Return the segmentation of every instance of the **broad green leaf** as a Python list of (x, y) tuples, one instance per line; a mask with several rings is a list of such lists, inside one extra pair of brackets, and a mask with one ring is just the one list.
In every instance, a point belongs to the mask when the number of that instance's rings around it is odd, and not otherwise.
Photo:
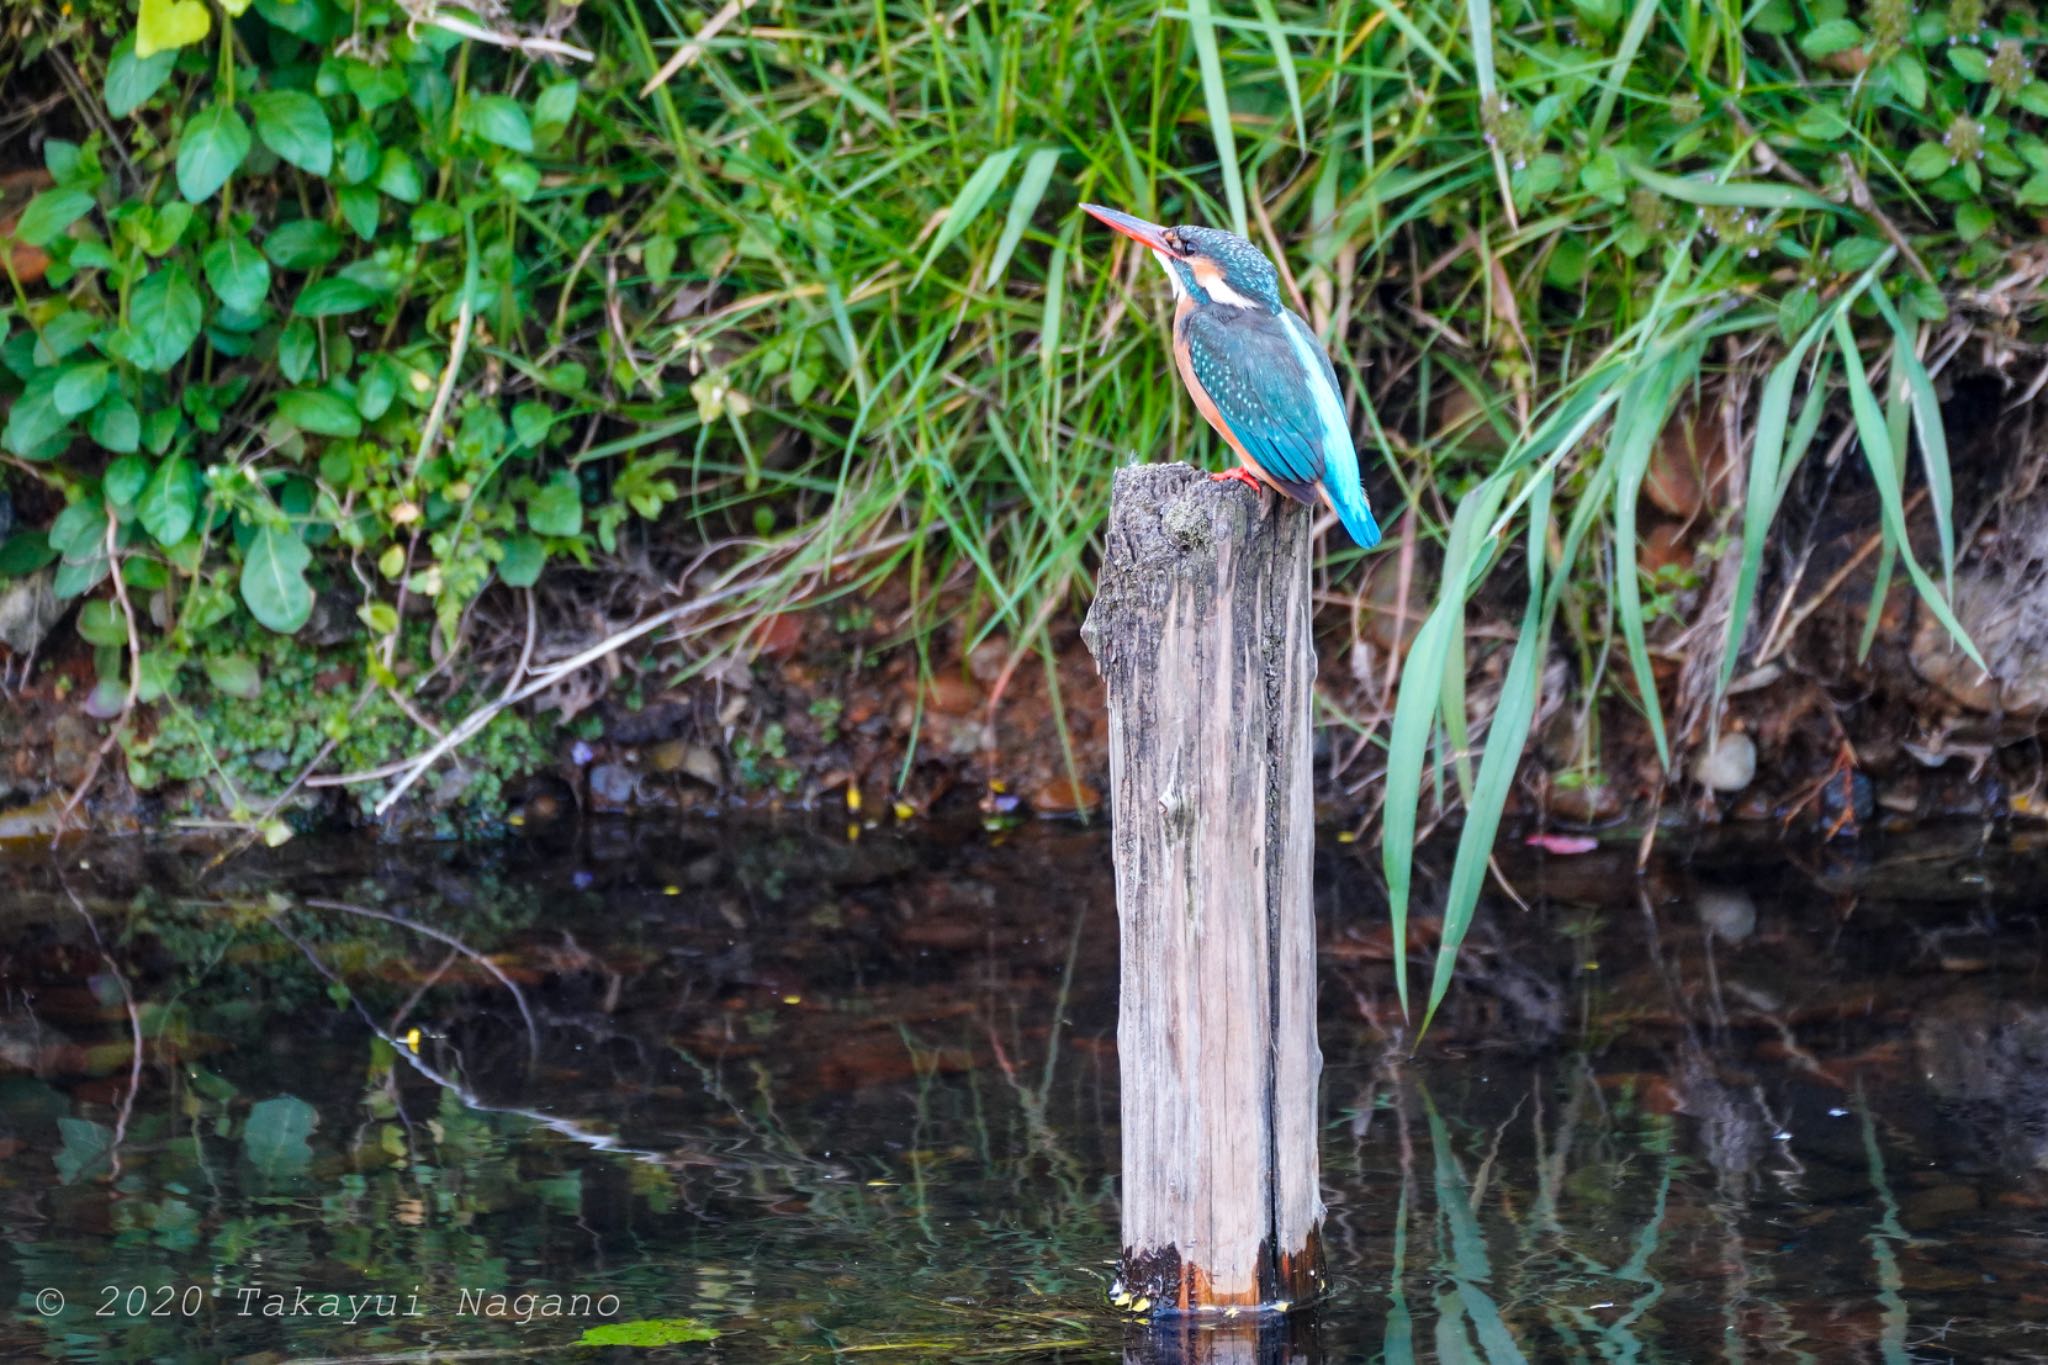
[(460, 234), (462, 230), (461, 214), (451, 205), (437, 201), (429, 201), (416, 208), (409, 217), (408, 226), (411, 239), (417, 244), (426, 244)]
[(95, 646), (125, 648), (128, 642), (127, 626), (124, 619), (113, 602), (102, 599), (96, 599), (82, 604), (76, 619), (76, 627), (80, 636)]
[(511, 536), (506, 542), (498, 568), (499, 579), (510, 587), (530, 587), (536, 582), (545, 564), (546, 550), (540, 538), (527, 532)]
[(578, 81), (572, 79), (556, 82), (543, 91), (535, 100), (532, 119), (535, 130), (547, 133), (559, 133), (573, 119), (578, 97)]
[(530, 154), (534, 149), (531, 125), (526, 110), (515, 100), (505, 95), (485, 95), (470, 99), (462, 114), (462, 125), (465, 130), (485, 141), (518, 152)]
[(360, 379), (356, 397), (357, 410), (366, 421), (376, 421), (386, 412), (396, 395), (399, 376), (397, 366), (381, 356), (366, 368)]
[(90, 592), (109, 576), (110, 566), (107, 556), (103, 554), (79, 561), (65, 560), (59, 564), (52, 582), (52, 591), (59, 599), (68, 600)]
[(555, 418), (554, 409), (544, 402), (530, 400), (516, 405), (511, 414), (512, 431), (518, 444), (530, 450), (537, 450), (550, 432)]
[(1954, 163), (1949, 149), (1932, 140), (1919, 143), (1907, 157), (1904, 167), (1906, 174), (1914, 179), (1925, 181), (1934, 179), (1948, 170)]
[(48, 244), (63, 234), (69, 226), (93, 207), (93, 197), (80, 189), (54, 188), (38, 193), (21, 214), (14, 231), (15, 238), (29, 245), (40, 247)]
[[(175, 692), (180, 662), (179, 657), (168, 648), (144, 649), (137, 660), (137, 677), (136, 702), (146, 705), (154, 704)], [(124, 562), (124, 578), (128, 576), (125, 570), (132, 566), (149, 570), (161, 570), (161, 566), (148, 561), (130, 559)]]
[(87, 1175), (95, 1174), (108, 1164), (113, 1147), (113, 1131), (109, 1128), (93, 1121), (67, 1116), (57, 1119), (62, 1146), (53, 1160), (62, 1184), (71, 1186)]
[(128, 453), (139, 449), (141, 432), (140, 419), (130, 400), (117, 389), (111, 389), (102, 399), (88, 419), (88, 433), (92, 440), (103, 449), (117, 453)]
[(383, 194), (406, 204), (419, 203), (424, 187), (416, 163), (401, 150), (387, 147), (383, 151), (377, 175), (376, 186)]
[(133, 512), (153, 473), (152, 461), (136, 453), (120, 456), (109, 465), (102, 479), (102, 492), (106, 501), (118, 510)]
[(126, 118), (158, 91), (175, 66), (176, 52), (171, 50), (159, 51), (145, 57), (136, 54), (136, 35), (128, 35), (115, 45), (110, 58), (103, 92), (108, 114), (116, 118)]
[(293, 311), (297, 316), (317, 318), (342, 315), (370, 307), (381, 301), (381, 294), (347, 277), (330, 277), (307, 285), (294, 302)]
[(135, 38), (135, 54), (142, 59), (197, 43), (206, 37), (211, 29), (211, 13), (204, 0), (140, 0)]
[(403, 99), (406, 94), (406, 83), (403, 68), (396, 63), (374, 65), (352, 57), (345, 62), (344, 80), (366, 114)]
[(336, 194), (336, 200), (344, 219), (360, 239), (367, 241), (375, 237), (381, 219), (381, 201), (376, 190), (368, 185), (352, 185), (340, 188)]
[(247, 156), (252, 140), (248, 127), (230, 104), (214, 104), (187, 120), (179, 137), (176, 172), (180, 192), (188, 202), (199, 203), (211, 197), (222, 187)]
[(171, 455), (162, 459), (142, 492), (138, 504), (138, 517), (145, 530), (162, 546), (169, 547), (183, 541), (193, 528), (199, 511), (203, 480), (196, 466), (184, 455)]
[(278, 344), (278, 361), (280, 372), (288, 383), (299, 384), (310, 372), (318, 352), (318, 337), (311, 324), (302, 318), (293, 318), (280, 333)]
[(277, 410), (280, 418), (300, 430), (332, 437), (347, 438), (359, 435), (362, 429), (362, 419), (351, 402), (333, 393), (319, 389), (295, 389), (280, 392), (277, 396)]
[[(95, 314), (83, 308), (67, 310), (42, 324), (40, 337), (35, 340), (32, 359), (36, 367), (52, 366), (85, 345), (101, 328), (103, 321)], [(22, 333), (25, 338), (33, 334)]]
[(1798, 14), (1790, 0), (1765, 0), (1765, 2), (1750, 11), (1747, 26), (1751, 30), (1770, 36), (1782, 36), (1793, 31), (1798, 21)]
[(1957, 45), (1948, 49), (1949, 62), (1954, 69), (1966, 79), (1974, 83), (1984, 83), (1990, 80), (1989, 57), (1980, 47)]
[(204, 312), (201, 294), (182, 264), (159, 267), (141, 282), (130, 298), (130, 331), (138, 342), (142, 367), (161, 373), (169, 371), (185, 355), (200, 332)]
[(279, 634), (293, 634), (304, 625), (311, 613), (314, 597), (304, 573), (311, 556), (297, 534), (286, 528), (266, 526), (257, 531), (246, 548), (240, 578), (240, 590), (243, 601), (260, 624)]
[(262, 248), (269, 262), (280, 270), (309, 271), (327, 265), (339, 255), (344, 241), (332, 226), (315, 219), (295, 219), (276, 228), (265, 237)]
[(310, 94), (295, 90), (268, 90), (249, 96), (257, 136), (281, 159), (316, 176), (326, 177), (332, 170), (334, 137), (331, 125), (320, 102)]
[(273, 1178), (301, 1172), (311, 1163), (312, 1151), (308, 1140), (318, 1122), (318, 1111), (309, 1103), (289, 1094), (254, 1103), (249, 1113), (243, 1132), (244, 1153), (252, 1164), (265, 1175)]
[(104, 554), (107, 521), (103, 503), (96, 494), (69, 504), (54, 518), (49, 529), (50, 540), (67, 562), (80, 563)]
[(1910, 108), (1917, 110), (1922, 108), (1926, 101), (1928, 75), (1924, 64), (1914, 53), (1902, 52), (1888, 61), (1886, 68), (1901, 100)]
[(222, 656), (209, 656), (203, 662), (203, 668), (210, 682), (223, 694), (245, 700), (255, 700), (262, 692), (262, 677), (260, 669), (246, 654), (234, 654)]
[(39, 530), (26, 530), (17, 532), (0, 545), (0, 578), (16, 577), (37, 571), (56, 561), (59, 552), (50, 544), (47, 533)]
[(570, 470), (557, 470), (550, 480), (529, 499), (527, 511), (528, 524), (534, 532), (544, 536), (568, 538), (580, 535), (583, 525), (583, 511), (579, 481)]
[(74, 417), (93, 408), (106, 392), (112, 373), (112, 363), (102, 360), (94, 360), (71, 365), (61, 371), (52, 391), (52, 399), (58, 412), (67, 418)]
[(1810, 59), (1818, 60), (1854, 47), (1863, 41), (1863, 31), (1854, 21), (1846, 18), (1834, 18), (1822, 21), (1800, 38), (1799, 45), (1801, 52)]
[(56, 370), (43, 370), (36, 373), (10, 407), (4, 430), (0, 430), (0, 444), (25, 460), (42, 461), (54, 458), (62, 451), (57, 444), (68, 425), (68, 420), (56, 407), (54, 391), (60, 376)]
[(270, 268), (263, 256), (245, 235), (236, 233), (215, 239), (203, 256), (203, 268), (207, 281), (221, 302), (238, 313), (255, 314), (267, 298), (270, 280)]

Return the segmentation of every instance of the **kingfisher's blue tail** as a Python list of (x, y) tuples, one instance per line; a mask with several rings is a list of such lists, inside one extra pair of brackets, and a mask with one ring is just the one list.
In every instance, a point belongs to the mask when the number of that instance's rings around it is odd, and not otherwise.
[(1325, 468), (1321, 482), (1323, 491), (1347, 532), (1360, 548), (1370, 551), (1379, 544), (1382, 536), (1362, 486), (1355, 452), (1347, 440), (1339, 448), (1325, 448)]

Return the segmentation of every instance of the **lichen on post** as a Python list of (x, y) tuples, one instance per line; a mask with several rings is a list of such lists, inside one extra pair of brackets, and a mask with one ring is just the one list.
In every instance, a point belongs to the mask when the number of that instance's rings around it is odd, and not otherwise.
[(1083, 635), (1105, 679), (1109, 716), (1113, 844), (1121, 951), (1122, 1254), (1112, 1300), (1136, 1314), (1281, 1310), (1315, 1299), (1323, 1285), (1316, 1113), (1321, 1057), (1315, 1033), (1310, 720), (1315, 662), (1310, 624), (1310, 509), (1175, 465), (1125, 468), (1117, 473), (1101, 577)]

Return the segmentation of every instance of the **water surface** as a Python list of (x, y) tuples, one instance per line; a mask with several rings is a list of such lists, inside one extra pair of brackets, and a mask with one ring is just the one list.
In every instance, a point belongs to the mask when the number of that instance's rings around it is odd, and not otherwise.
[[(307, 842), (205, 874), (206, 853), (141, 842), (0, 860), (0, 1255), (15, 1311), (0, 1332), (0, 1357), (86, 1360), (668, 1358), (708, 1361), (1119, 1361), (1148, 1354), (1102, 1304), (1116, 1240), (1115, 924), (1104, 840), (1089, 831), (864, 833), (797, 825), (606, 826), (494, 847)], [(1806, 854), (1735, 843), (1665, 851), (1642, 879), (1622, 854), (1507, 862), (1513, 889), (1481, 912), (1451, 1001), (1418, 1051), (1401, 1023), (1369, 849), (1329, 845), (1319, 868), (1326, 1242), (1337, 1293), (1275, 1358), (1339, 1360), (2048, 1360), (2048, 995), (2043, 994), (2040, 847), (1967, 829)]]

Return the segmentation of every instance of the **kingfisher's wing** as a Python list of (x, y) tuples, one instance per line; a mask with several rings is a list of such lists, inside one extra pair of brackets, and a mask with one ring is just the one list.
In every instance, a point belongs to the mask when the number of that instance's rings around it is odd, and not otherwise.
[(1295, 497), (1308, 501), (1333, 464), (1355, 472), (1356, 457), (1334, 369), (1321, 346), (1301, 319), (1285, 308), (1276, 314), (1224, 305), (1189, 310), (1183, 326), (1190, 370), (1236, 439), (1273, 480)]

